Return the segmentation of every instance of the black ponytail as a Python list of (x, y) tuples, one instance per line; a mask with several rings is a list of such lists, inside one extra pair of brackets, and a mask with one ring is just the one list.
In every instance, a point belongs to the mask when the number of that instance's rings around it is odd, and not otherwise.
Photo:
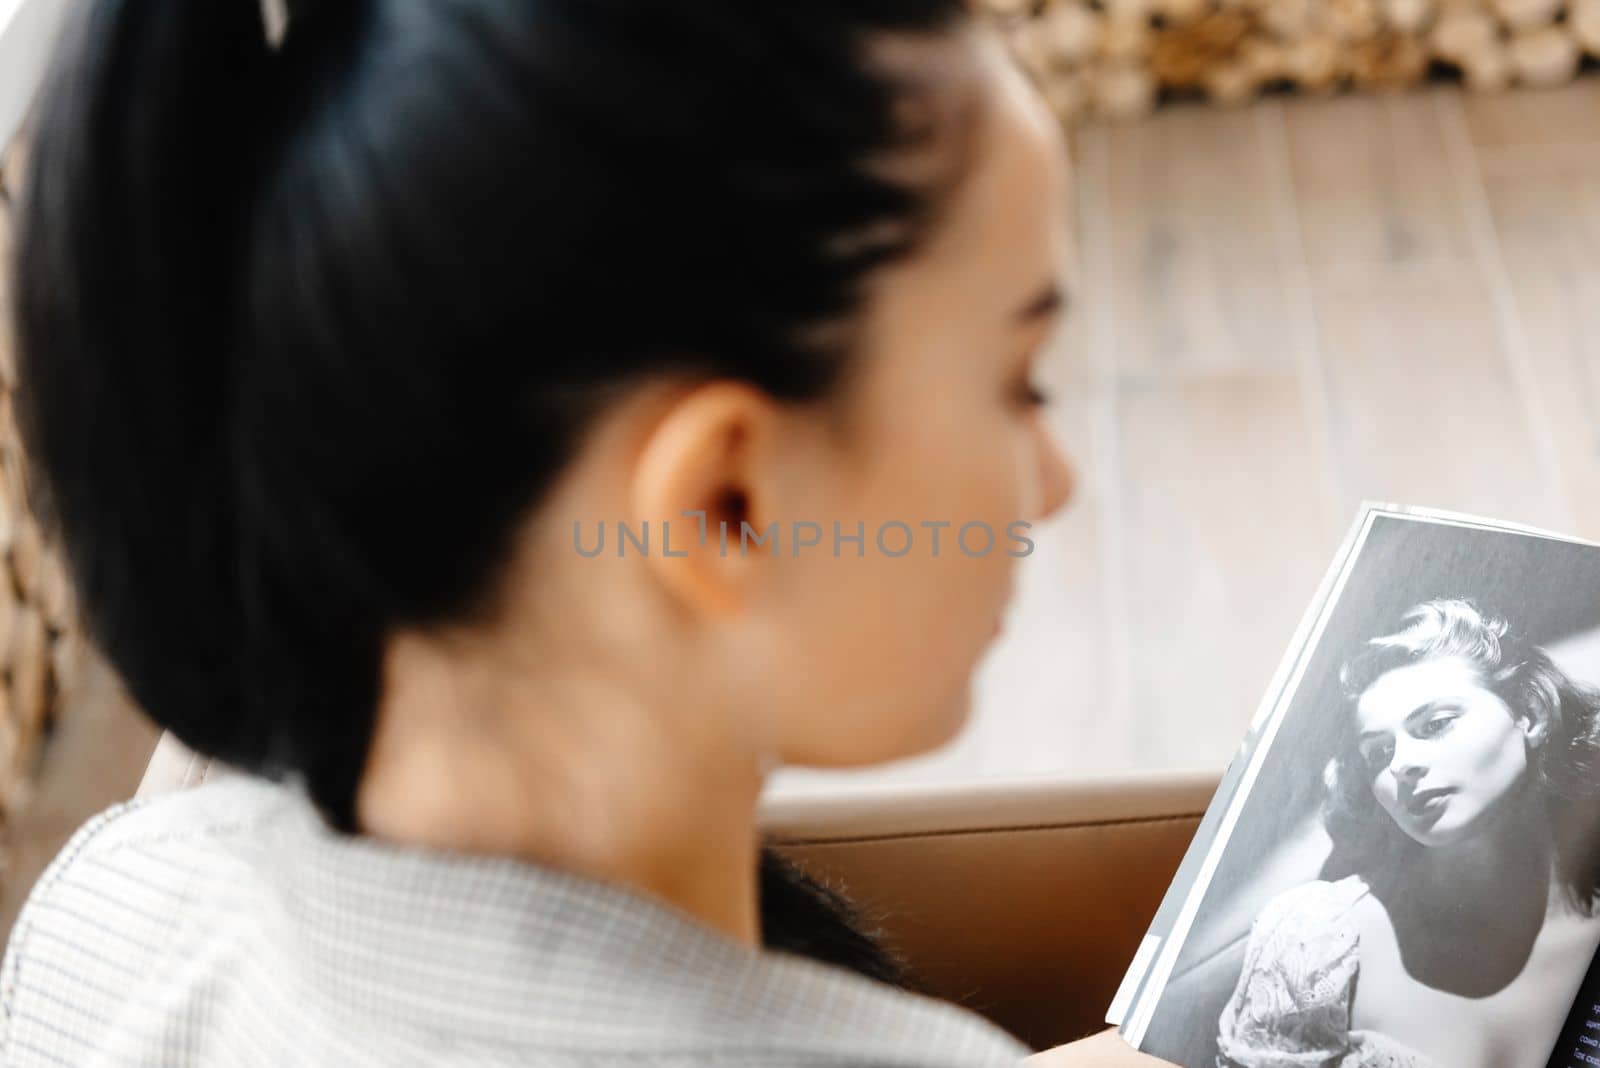
[(60, 525), (90, 630), (150, 716), (198, 750), (267, 774), (300, 773), (330, 824), (349, 831), (376, 711), (383, 640), (396, 629), (488, 617), (519, 528), (575, 453), (582, 430), (623, 385), (664, 375), (737, 378), (797, 404), (830, 396), (852, 358), (848, 327), (871, 270), (918, 248), (960, 171), (959, 163), (892, 180), (874, 161), (927, 146), (903, 118), (905, 96), (947, 91), (934, 70), (891, 71), (869, 60), (872, 37), (898, 33), (955, 41), (966, 17), (963, 0), (331, 0), (294, 6), (280, 48), (270, 48), (258, 0), (81, 0), (43, 98), (18, 237), (20, 421), (35, 474)]
[(76, 6), (42, 99), (18, 234), (17, 299), (21, 427), (37, 472), (36, 505), (61, 526), (90, 631), (107, 648), (134, 693), (159, 694), (160, 720), (178, 735), (227, 759), (258, 757), (268, 725), (242, 720), (222, 735), (207, 726), (240, 701), (238, 582), (227, 436), (232, 325), (237, 314), (241, 225), (255, 168), (255, 124), (268, 93), (270, 59), (259, 5), (247, 0), (97, 0)]

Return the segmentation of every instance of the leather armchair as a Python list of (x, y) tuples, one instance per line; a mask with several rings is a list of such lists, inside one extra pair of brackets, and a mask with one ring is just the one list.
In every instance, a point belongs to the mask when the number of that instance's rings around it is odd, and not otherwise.
[[(1162, 774), (1083, 782), (1032, 779), (951, 785), (857, 788), (818, 798), (772, 798), (763, 806), (761, 825), (774, 844), (813, 872), (841, 886), (870, 913), (928, 991), (979, 1011), (1039, 1050), (1096, 1031), (1220, 777), (1206, 774)], [(193, 754), (169, 735), (159, 742), (138, 792), (143, 797), (237, 773)]]

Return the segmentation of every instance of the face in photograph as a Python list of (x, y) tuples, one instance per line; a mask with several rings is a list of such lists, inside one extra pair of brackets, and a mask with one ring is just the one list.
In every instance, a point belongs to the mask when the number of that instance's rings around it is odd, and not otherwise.
[(1461, 656), (1443, 656), (1422, 660), (1390, 670), (1372, 683), (1358, 700), (1356, 710), (1360, 752), (1370, 774), (1375, 799), (1404, 833), (1426, 847), (1458, 843), (1485, 829), (1529, 781), (1530, 749), (1541, 735), (1539, 725), (1518, 714), (1486, 685), (1475, 665)]

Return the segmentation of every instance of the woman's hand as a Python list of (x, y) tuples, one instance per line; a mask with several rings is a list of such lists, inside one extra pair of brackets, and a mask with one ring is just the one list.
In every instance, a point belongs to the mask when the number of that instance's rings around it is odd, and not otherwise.
[(1027, 1058), (1021, 1062), (1022, 1068), (1077, 1068), (1081, 1066), (1096, 1068), (1160, 1068), (1169, 1064), (1139, 1052), (1127, 1044), (1114, 1028), (1089, 1038), (1055, 1047)]

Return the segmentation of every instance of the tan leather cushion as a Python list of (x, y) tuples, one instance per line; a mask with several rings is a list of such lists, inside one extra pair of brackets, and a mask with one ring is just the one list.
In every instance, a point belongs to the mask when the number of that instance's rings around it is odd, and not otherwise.
[[(860, 788), (823, 797), (768, 800), (761, 814), (762, 826), (784, 852), (847, 891), (871, 913), (929, 991), (981, 1012), (1039, 1049), (1098, 1030), (1105, 1011), (1217, 784), (1217, 775), (1167, 774), (1093, 782), (1022, 780), (980, 784)], [(162, 738), (138, 791), (144, 797), (238, 772), (194, 755), (169, 735)]]
[(1103, 1016), (1216, 787), (1219, 774), (1165, 774), (1092, 782), (1040, 780), (885, 789), (769, 804), (762, 821), (787, 853), (818, 873), (835, 878), (857, 900), (877, 910), (890, 943), (902, 951), (931, 992), (982, 1012), (1036, 1048), (1046, 1048), (1103, 1028)]

